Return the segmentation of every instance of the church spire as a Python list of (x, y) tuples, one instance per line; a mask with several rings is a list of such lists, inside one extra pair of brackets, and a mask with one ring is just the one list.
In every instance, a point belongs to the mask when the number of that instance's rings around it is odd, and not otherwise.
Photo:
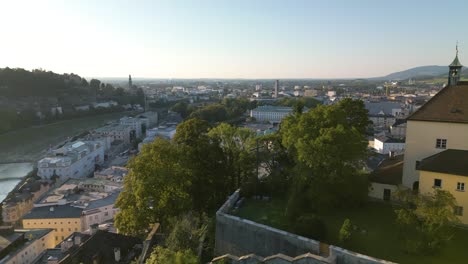
[(448, 85), (457, 85), (460, 79), (460, 76), (461, 70), (463, 66), (460, 62), (458, 58), (458, 51), (459, 53), (458, 47), (458, 43), (457, 41), (456, 48), (456, 54), (455, 58), (451, 64), (449, 66), (449, 72), (448, 81)]

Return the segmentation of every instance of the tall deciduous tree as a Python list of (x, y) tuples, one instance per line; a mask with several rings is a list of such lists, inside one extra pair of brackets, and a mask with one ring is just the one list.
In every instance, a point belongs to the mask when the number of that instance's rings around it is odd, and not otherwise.
[(226, 160), (222, 150), (218, 141), (213, 139), (208, 136), (208, 132), (211, 127), (208, 122), (196, 118), (192, 118), (178, 125), (174, 140), (183, 153), (183, 166), (189, 171), (191, 182), (190, 192), (192, 199), (194, 211), (201, 213), (213, 211), (220, 205), (229, 193), (230, 189), (225, 177), (226, 173)]
[(224, 155), (226, 163), (226, 170), (229, 176), (230, 188), (235, 189), (241, 187), (242, 183), (254, 175), (256, 163), (255, 160), (255, 153), (250, 150), (251, 148), (255, 146), (254, 138), (255, 134), (251, 130), (244, 128), (237, 128), (225, 123), (222, 123), (209, 131), (209, 137), (219, 143)]
[(130, 173), (125, 177), (124, 182), (125, 187), (117, 199), (116, 206), (122, 210), (116, 217), (115, 221), (118, 228), (122, 233), (137, 235), (142, 233), (150, 224), (158, 222), (165, 222), (171, 217), (176, 216), (185, 211), (190, 209), (191, 205), (191, 198), (187, 190), (191, 185), (191, 180), (187, 169), (183, 162), (181, 149), (173, 142), (161, 139), (156, 139), (153, 143), (144, 145), (142, 150), (138, 157), (130, 161), (128, 166)]
[[(288, 153), (294, 157), (296, 161), (293, 181), (296, 186), (292, 189), (302, 193), (290, 196), (299, 199), (306, 199), (307, 203), (299, 202), (290, 202), (290, 204), (309, 204), (312, 210), (318, 210), (335, 206), (359, 203), (366, 198), (368, 185), (366, 176), (360, 173), (367, 151), (367, 143), (362, 130), (362, 123), (366, 123), (367, 116), (360, 101), (346, 101), (330, 106), (320, 106), (306, 113), (285, 118), (280, 131), (283, 145), (287, 148)], [(358, 123), (350, 122), (350, 120), (365, 120)], [(350, 111), (346, 109), (355, 109)]]

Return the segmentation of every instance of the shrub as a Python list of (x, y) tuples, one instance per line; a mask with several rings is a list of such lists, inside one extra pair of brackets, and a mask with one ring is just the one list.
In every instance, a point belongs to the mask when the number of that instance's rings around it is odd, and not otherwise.
[(339, 232), (339, 241), (340, 243), (344, 243), (350, 239), (352, 234), (352, 225), (350, 219), (345, 219), (341, 228)]

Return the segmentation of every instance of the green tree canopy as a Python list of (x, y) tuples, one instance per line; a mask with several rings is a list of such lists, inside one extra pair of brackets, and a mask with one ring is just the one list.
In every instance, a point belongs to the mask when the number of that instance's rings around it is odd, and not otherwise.
[(122, 210), (116, 217), (115, 222), (120, 231), (127, 234), (137, 235), (142, 233), (150, 224), (160, 222), (164, 223), (170, 218), (190, 209), (191, 205), (191, 198), (187, 190), (191, 185), (191, 181), (189, 177), (189, 173), (181, 158), (183, 154), (181, 149), (173, 142), (161, 139), (156, 139), (153, 143), (144, 145), (140, 154), (135, 158), (131, 160), (128, 166), (130, 173), (125, 177), (124, 182), (125, 187), (117, 199), (116, 206)]
[(159, 246), (157, 246), (153, 251), (149, 259), (147, 259), (146, 264), (198, 264), (199, 262), (198, 258), (193, 252), (189, 250), (175, 251)]
[[(306, 113), (290, 116), (284, 119), (280, 130), (282, 141), (288, 152), (296, 160), (296, 165), (292, 173), (294, 174), (293, 181), (296, 186), (293, 190), (301, 193), (297, 195), (292, 195), (291, 198), (306, 199), (314, 211), (335, 206), (341, 206), (361, 203), (367, 196), (367, 176), (360, 172), (367, 154), (367, 142), (359, 124), (351, 123), (351, 119), (367, 120), (367, 115), (362, 111), (363, 105), (360, 101), (346, 101), (330, 106), (319, 106)], [(348, 108), (358, 110), (347, 111)]]

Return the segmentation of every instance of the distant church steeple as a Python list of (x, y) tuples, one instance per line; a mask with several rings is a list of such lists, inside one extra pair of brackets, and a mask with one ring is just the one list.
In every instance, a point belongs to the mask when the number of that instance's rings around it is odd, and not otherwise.
[(456, 50), (456, 56), (452, 63), (449, 66), (449, 67), (448, 85), (457, 85), (460, 80), (461, 68), (462, 70), (463, 65), (459, 62), (458, 55), (458, 43), (457, 41)]
[(130, 74), (129, 77), (129, 89), (132, 89), (133, 86), (132, 82), (132, 78)]

